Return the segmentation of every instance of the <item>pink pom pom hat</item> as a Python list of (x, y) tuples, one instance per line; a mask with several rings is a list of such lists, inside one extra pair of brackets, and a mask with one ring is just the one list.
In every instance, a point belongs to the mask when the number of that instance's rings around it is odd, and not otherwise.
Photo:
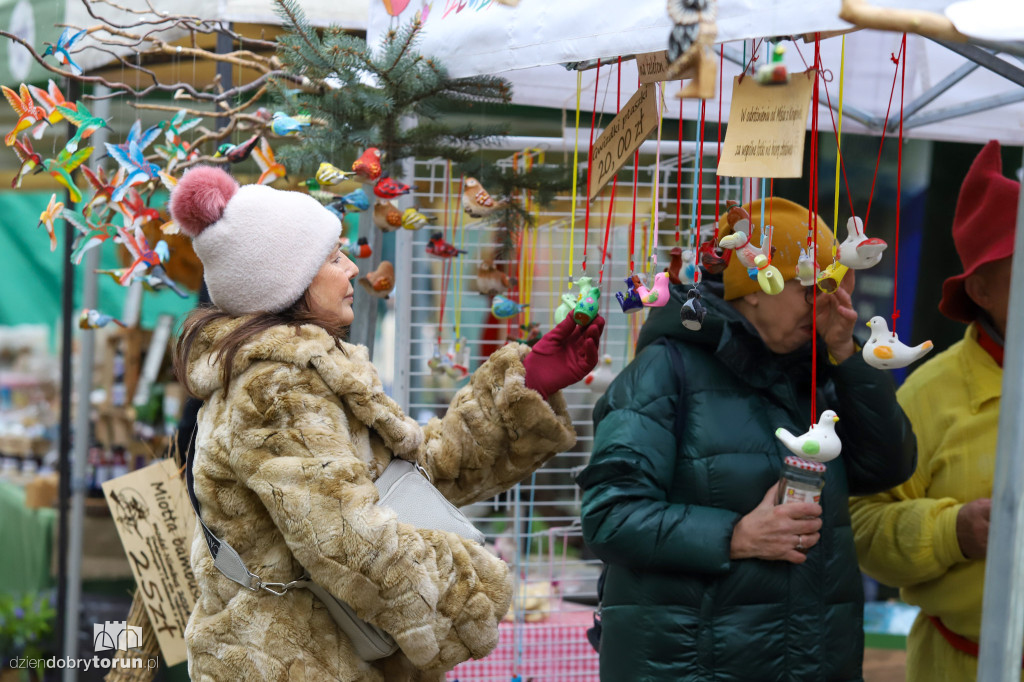
[(273, 189), (263, 185), (240, 185), (220, 168), (199, 166), (187, 171), (171, 194), (170, 213), (182, 231), (192, 237), (194, 249), (204, 265), (204, 277), (212, 300), (217, 307), (233, 316), (260, 312), (280, 312), (295, 303), (309, 286), (328, 256), (337, 246), (341, 231), (340, 219), (307, 194)]

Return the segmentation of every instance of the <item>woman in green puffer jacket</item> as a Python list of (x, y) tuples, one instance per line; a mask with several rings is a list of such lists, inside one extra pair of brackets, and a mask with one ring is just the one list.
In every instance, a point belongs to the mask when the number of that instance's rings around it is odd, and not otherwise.
[[(843, 443), (841, 456), (828, 463), (821, 503), (774, 505), (776, 486), (787, 450), (774, 434), (778, 427), (802, 434), (811, 422), (811, 351), (813, 307), (795, 276), (800, 244), (806, 235), (807, 209), (777, 198), (770, 209), (775, 227), (773, 262), (788, 281), (776, 297), (763, 293), (734, 256), (723, 274), (724, 287), (707, 282), (700, 287), (708, 313), (700, 332), (685, 329), (678, 318), (686, 287), (673, 287), (670, 304), (652, 310), (640, 336), (636, 358), (618, 377), (593, 411), (596, 431), (592, 460), (577, 480), (583, 491), (582, 521), (586, 543), (608, 566), (602, 601), (601, 679), (607, 682), (757, 682), (862, 681), (863, 595), (847, 509), (847, 497), (885, 490), (906, 480), (914, 470), (917, 449), (910, 425), (897, 403), (889, 374), (865, 365), (852, 336), (857, 317), (851, 302), (852, 272), (834, 295), (817, 297), (817, 415), (830, 408), (839, 414), (837, 432)], [(819, 219), (819, 267), (827, 266), (832, 236)], [(756, 223), (760, 205), (746, 207)], [(759, 225), (753, 225), (752, 236), (757, 244)]]

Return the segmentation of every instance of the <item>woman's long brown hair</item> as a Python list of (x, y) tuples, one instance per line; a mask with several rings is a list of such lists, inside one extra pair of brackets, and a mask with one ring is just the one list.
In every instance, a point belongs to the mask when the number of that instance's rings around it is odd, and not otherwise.
[[(341, 340), (347, 336), (348, 328), (335, 325), (314, 313), (311, 308), (307, 291), (296, 303), (281, 312), (273, 313), (257, 313), (239, 325), (216, 343), (213, 349), (217, 352), (213, 360), (221, 365), (223, 388), (225, 395), (229, 389), (234, 358), (241, 347), (252, 338), (276, 326), (293, 326), (297, 335), (301, 325), (313, 324), (321, 327), (333, 337), (337, 346), (341, 349)], [(189, 314), (182, 326), (182, 332), (175, 349), (173, 366), (176, 377), (190, 395), (199, 398), (194, 392), (188, 380), (188, 365), (194, 343), (207, 325), (216, 321), (231, 319), (235, 317), (213, 306), (200, 306)]]

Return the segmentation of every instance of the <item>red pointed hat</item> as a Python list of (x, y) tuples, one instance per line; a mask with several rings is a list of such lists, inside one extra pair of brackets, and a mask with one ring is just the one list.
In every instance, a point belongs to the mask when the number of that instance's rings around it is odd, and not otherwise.
[(984, 265), (1013, 255), (1016, 218), (1020, 188), (1020, 183), (1003, 176), (999, 142), (993, 140), (988, 142), (972, 163), (960, 190), (952, 230), (955, 246), (963, 266), (963, 273), (944, 281), (942, 299), (939, 304), (939, 311), (951, 319), (967, 323), (976, 319), (979, 308), (968, 296), (964, 286), (965, 279)]

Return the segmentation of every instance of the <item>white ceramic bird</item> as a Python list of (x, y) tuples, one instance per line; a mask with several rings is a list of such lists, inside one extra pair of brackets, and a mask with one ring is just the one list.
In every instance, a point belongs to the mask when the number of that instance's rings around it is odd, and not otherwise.
[(838, 246), (837, 255), (838, 261), (851, 269), (857, 270), (869, 268), (880, 262), (883, 253), (888, 244), (880, 238), (868, 238), (864, 231), (862, 219), (852, 216), (847, 223), (848, 237)]
[(781, 427), (776, 430), (775, 435), (790, 451), (799, 457), (809, 460), (821, 462), (827, 462), (838, 457), (841, 451), (841, 442), (835, 431), (835, 424), (839, 419), (835, 412), (831, 410), (825, 410), (822, 414), (817, 424), (811, 426), (809, 430), (800, 436), (795, 436), (786, 429)]
[(799, 283), (805, 287), (810, 286), (814, 286), (815, 282), (815, 264), (813, 259), (806, 249), (802, 248), (798, 259), (796, 272)]
[(894, 332), (890, 332), (884, 318), (880, 316), (875, 316), (866, 323), (871, 329), (871, 336), (863, 348), (862, 354), (866, 363), (873, 367), (881, 369), (896, 369), (905, 367), (921, 358), (934, 348), (933, 342), (928, 340), (914, 347), (910, 347), (902, 343)]
[(719, 246), (724, 249), (731, 249), (739, 259), (741, 264), (746, 268), (756, 268), (755, 258), (764, 253), (762, 249), (753, 245), (750, 240), (750, 223), (748, 219), (744, 218), (739, 220), (734, 224), (732, 233), (720, 239)]
[(591, 391), (598, 395), (603, 395), (616, 375), (612, 368), (613, 360), (611, 356), (606, 354), (596, 368), (585, 377), (584, 382)]

